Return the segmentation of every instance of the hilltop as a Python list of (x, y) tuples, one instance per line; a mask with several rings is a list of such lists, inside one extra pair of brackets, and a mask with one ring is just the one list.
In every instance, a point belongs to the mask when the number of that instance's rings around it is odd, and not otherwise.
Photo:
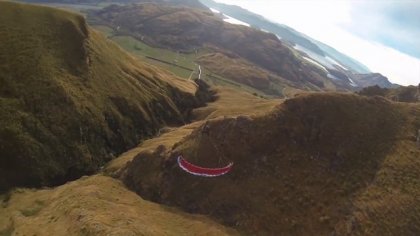
[[(243, 234), (296, 235), (330, 234), (347, 235), (414, 235), (420, 231), (419, 199), (420, 177), (418, 157), (420, 152), (416, 145), (416, 132), (420, 127), (420, 107), (411, 105), (393, 103), (381, 97), (368, 98), (349, 94), (308, 94), (289, 99), (265, 115), (215, 119), (206, 124), (209, 128), (208, 134), (202, 133), (202, 125), (194, 129), (186, 136), (168, 147), (158, 147), (154, 150), (140, 152), (119, 171), (112, 171), (113, 175), (119, 177), (130, 188), (146, 199), (167, 205), (179, 207), (188, 212), (208, 215), (212, 218), (238, 230)], [(234, 162), (233, 170), (227, 175), (216, 178), (205, 178), (194, 176), (183, 171), (177, 166), (176, 157), (181, 154), (191, 162), (201, 166), (214, 167)]]
[(146, 64), (136, 59), (89, 27), (82, 16), (57, 9), (6, 2), (0, 2), (0, 90), (0, 191), (16, 186), (35, 186), (59, 184), (87, 173), (92, 173), (105, 163), (120, 153), (134, 146), (140, 140), (154, 135), (162, 126), (180, 124), (188, 121), (190, 111), (211, 98), (211, 94), (204, 85), (199, 87), (195, 83), (178, 78), (171, 74)]

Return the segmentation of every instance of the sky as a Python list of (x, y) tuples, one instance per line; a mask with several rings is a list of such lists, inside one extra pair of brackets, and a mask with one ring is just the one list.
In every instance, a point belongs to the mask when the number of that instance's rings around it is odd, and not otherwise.
[(420, 0), (216, 0), (220, 2), (240, 6), (248, 10), (261, 15), (272, 21), (287, 25), (309, 36), (329, 45), (364, 64), (373, 72), (378, 72), (387, 77), (392, 82), (403, 85), (416, 85), (420, 83)]

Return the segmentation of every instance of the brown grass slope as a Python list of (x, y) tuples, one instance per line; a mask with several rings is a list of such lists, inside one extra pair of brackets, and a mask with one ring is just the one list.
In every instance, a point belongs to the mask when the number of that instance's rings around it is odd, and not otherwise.
[(279, 104), (284, 100), (280, 99), (263, 99), (255, 95), (233, 89), (234, 88), (214, 87), (216, 101), (209, 103), (205, 106), (194, 109), (192, 113), (194, 120), (205, 120), (218, 118), (223, 117), (234, 117), (242, 115), (252, 116), (264, 114), (271, 111)]
[[(325, 87), (326, 74), (304, 64), (288, 47), (284, 46), (276, 36), (253, 28), (226, 23), (221, 19), (209, 11), (188, 8), (170, 7), (166, 5), (146, 4), (140, 4), (133, 6), (110, 6), (102, 10), (89, 12), (89, 18), (92, 23), (106, 25), (115, 29), (119, 26), (119, 34), (130, 35), (151, 45), (167, 48), (174, 50), (191, 51), (208, 46), (216, 47), (227, 53), (235, 54), (255, 65), (272, 72), (285, 79), (294, 82), (301, 87), (307, 87), (311, 89), (321, 89)], [(262, 79), (260, 87), (267, 81)]]
[(8, 198), (0, 204), (0, 235), (67, 235), (123, 235), (128, 236), (143, 235), (236, 235), (236, 232), (220, 225), (203, 216), (184, 213), (174, 208), (163, 206), (143, 200), (136, 194), (126, 189), (124, 185), (119, 181), (109, 177), (96, 175), (89, 177), (85, 177), (78, 180), (53, 189), (43, 190), (17, 189), (10, 194)]
[[(209, 122), (210, 134), (201, 133), (201, 128), (196, 129), (170, 149), (159, 148), (152, 152), (145, 152), (134, 158), (120, 174), (122, 180), (144, 198), (168, 205), (180, 207), (189, 212), (205, 214), (246, 234), (295, 235), (359, 234), (390, 235), (416, 235), (420, 232), (419, 217), (420, 163), (418, 159), (420, 152), (415, 143), (415, 133), (420, 127), (420, 107), (393, 103), (380, 97), (368, 98), (347, 94), (311, 94), (288, 100), (268, 115), (255, 117), (240, 116), (236, 118), (219, 119)], [(212, 167), (223, 165), (232, 160), (235, 164), (231, 173), (219, 178), (201, 178), (183, 172), (176, 164), (176, 157), (180, 154), (195, 164)]]
[(284, 88), (298, 88), (300, 86), (258, 66), (249, 62), (238, 56), (232, 54), (228, 55), (225, 53), (216, 52), (214, 53), (209, 53), (199, 57), (197, 61), (201, 66), (226, 78), (228, 78), (240, 84), (244, 84), (262, 91), (266, 94), (273, 95), (281, 95), (285, 96), (284, 92)]
[[(117, 154), (135, 145), (138, 141), (155, 133), (162, 125), (183, 123), (192, 107), (201, 104), (195, 96), (198, 88), (195, 84), (182, 80), (138, 61), (96, 32), (90, 29), (82, 16), (50, 8), (6, 2), (0, 2), (0, 176), (0, 191), (15, 186), (37, 186), (47, 184), (57, 184), (93, 171)], [(205, 100), (206, 94), (200, 92), (200, 98)]]
[[(237, 232), (215, 223), (204, 216), (192, 215), (184, 213), (179, 209), (162, 206), (143, 200), (127, 189), (117, 180), (111, 178), (96, 175), (91, 177), (85, 177), (53, 189), (34, 190), (26, 189), (18, 189), (6, 195), (0, 196), (0, 235), (18, 234), (57, 235), (205, 235), (236, 235)], [(217, 100), (206, 107), (194, 110), (195, 119), (211, 118), (218, 115), (234, 116), (238, 114), (253, 114), (257, 112), (268, 112), (279, 101), (267, 100), (226, 88), (217, 88)], [(204, 122), (198, 121), (179, 128), (168, 129), (158, 137), (144, 141), (137, 147), (121, 155), (109, 163), (104, 169), (108, 175), (117, 175), (127, 162), (142, 152), (152, 152), (157, 149), (165, 149), (170, 150), (174, 145), (192, 132)]]
[(403, 112), (410, 115), (403, 129), (400, 131), (401, 135), (399, 140), (392, 147), (386, 158), (382, 163), (371, 184), (362, 192), (353, 199), (353, 209), (350, 215), (344, 220), (339, 222), (336, 227), (337, 235), (419, 235), (420, 231), (420, 162), (420, 144), (415, 145), (416, 136), (414, 130), (419, 130), (420, 126), (420, 106), (409, 105), (405, 107)]
[(174, 147), (179, 142), (189, 135), (198, 128), (205, 122), (210, 119), (222, 119), (225, 117), (236, 117), (242, 115), (251, 116), (264, 114), (274, 109), (283, 100), (268, 99), (270, 100), (265, 99), (229, 88), (217, 87), (215, 90), (216, 94), (216, 98), (214, 102), (209, 103), (205, 106), (194, 109), (192, 113), (195, 122), (178, 128), (171, 128), (167, 127), (162, 129), (157, 137), (143, 141), (136, 147), (122, 154), (118, 157), (108, 163), (104, 168), (104, 172), (108, 175), (117, 177), (124, 168), (128, 162), (132, 161), (135, 157), (145, 152), (170, 152)]

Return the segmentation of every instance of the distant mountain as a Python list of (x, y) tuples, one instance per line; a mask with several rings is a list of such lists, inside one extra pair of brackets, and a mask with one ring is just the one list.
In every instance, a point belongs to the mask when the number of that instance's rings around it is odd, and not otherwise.
[(306, 38), (300, 35), (295, 33), (294, 30), (286, 26), (271, 22), (261, 16), (251, 12), (238, 6), (225, 4), (216, 2), (211, 0), (199, 0), (204, 4), (210, 8), (212, 8), (224, 13), (225, 14), (247, 23), (254, 27), (273, 33), (281, 37), (282, 40), (288, 42), (292, 44), (298, 44), (324, 57), (324, 52), (315, 44)]
[(24, 0), (24, 2), (41, 3), (52, 3), (73, 4), (82, 4), (97, 5), (101, 3), (124, 3), (122, 4), (131, 3), (157, 3), (173, 5), (178, 6), (186, 6), (201, 9), (208, 9), (205, 5), (201, 3), (197, 0)]
[[(150, 45), (161, 47), (177, 51), (193, 52), (199, 49), (206, 48), (219, 53), (219, 54), (202, 58), (201, 62), (208, 62), (209, 68), (221, 68), (217, 72), (225, 74), (236, 75), (244, 74), (240, 69), (237, 73), (232, 71), (226, 72), (232, 68), (226, 65), (233, 65), (242, 64), (242, 66), (235, 66), (235, 68), (252, 68), (252, 64), (261, 68), (252, 72), (265, 70), (264, 75), (260, 76), (246, 76), (250, 79), (238, 79), (248, 81), (248, 84), (268, 92), (276, 91), (279, 95), (284, 86), (290, 86), (307, 90), (323, 90), (329, 88), (336, 89), (327, 76), (326, 72), (304, 61), (292, 50), (279, 40), (274, 34), (265, 32), (254, 28), (226, 23), (216, 14), (209, 11), (203, 11), (198, 9), (175, 7), (157, 4), (139, 4), (135, 6), (121, 6), (113, 5), (100, 10), (93, 10), (88, 13), (88, 20), (93, 24), (106, 25), (114, 29), (118, 29), (118, 34), (132, 36)], [(223, 60), (213, 60), (210, 65), (210, 58), (217, 58)]]
[(299, 32), (285, 25), (274, 23), (259, 15), (237, 6), (218, 3), (212, 0), (199, 0), (204, 4), (209, 7), (217, 10), (225, 14), (247, 23), (256, 28), (273, 33), (280, 37), (284, 41), (291, 43), (294, 46), (298, 45), (298, 50), (302, 50), (302, 46), (306, 50), (316, 55), (311, 57), (327, 67), (330, 63), (324, 63), (326, 57), (329, 57), (334, 60), (336, 64), (340, 64), (356, 73), (370, 73), (369, 69), (361, 63), (323, 43), (315, 40), (306, 35)]
[(383, 88), (395, 88), (399, 86), (390, 82), (389, 82), (388, 78), (378, 73), (371, 73), (369, 74), (356, 74), (352, 77), (360, 87), (367, 87), (377, 85)]
[(351, 69), (358, 73), (369, 73), (371, 72), (369, 68), (361, 63), (350, 57), (338, 51), (332, 47), (326, 44), (321, 42), (314, 39), (311, 40), (318, 46), (318, 47), (329, 55), (330, 55), (338, 61), (349, 67)]
[[(176, 5), (182, 6), (187, 6), (196, 8), (201, 9), (208, 9), (207, 7), (198, 0), (159, 0), (161, 1), (170, 3)], [(153, 0), (149, 2), (153, 2), (155, 3), (160, 1)], [(146, 2), (146, 0), (141, 0), (141, 2)]]
[(16, 186), (37, 186), (58, 184), (93, 172), (116, 155), (134, 146), (142, 139), (153, 135), (163, 126), (169, 124), (181, 124), (188, 120), (189, 111), (207, 97), (195, 98), (196, 93), (202, 94), (194, 83), (179, 78), (138, 61), (102, 35), (88, 27), (83, 16), (48, 7), (44, 7), (1, 1), (0, 6), (0, 187), (0, 192)]
[(358, 92), (358, 94), (366, 96), (382, 96), (394, 101), (400, 102), (415, 103), (420, 103), (420, 84), (417, 86), (401, 86), (394, 88), (387, 88), (379, 87), (378, 85), (367, 87)]

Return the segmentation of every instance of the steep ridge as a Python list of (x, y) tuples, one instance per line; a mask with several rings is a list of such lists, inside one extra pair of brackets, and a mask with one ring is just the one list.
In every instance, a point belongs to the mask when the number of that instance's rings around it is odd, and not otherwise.
[(159, 128), (168, 124), (181, 124), (187, 121), (191, 109), (202, 104), (211, 97), (205, 85), (199, 86), (145, 64), (132, 57), (98, 33), (89, 28), (82, 16), (51, 8), (6, 2), (0, 2), (0, 110), (0, 192), (14, 186), (35, 186), (57, 184), (76, 178), (86, 173), (91, 173), (116, 155), (132, 147), (140, 140), (156, 133)]
[[(157, 149), (153, 152), (143, 152), (134, 159), (118, 174), (125, 184), (146, 199), (172, 206), (180, 207), (188, 212), (206, 214), (246, 234), (297, 235), (323, 235), (336, 232), (349, 233), (383, 232), (390, 234), (414, 235), (420, 231), (418, 208), (419, 170), (420, 164), (416, 159), (420, 154), (415, 141), (415, 131), (420, 128), (420, 107), (394, 103), (379, 97), (369, 98), (347, 94), (310, 94), (287, 100), (274, 111), (264, 116), (218, 119), (207, 122), (208, 132), (202, 132), (202, 127), (197, 128), (170, 149)], [(176, 165), (176, 157), (181, 154), (193, 163), (203, 166), (216, 167), (231, 161), (235, 163), (232, 172), (220, 178), (200, 178), (184, 172)], [(400, 223), (408, 220), (413, 224), (380, 228), (395, 217), (401, 217)], [(381, 210), (390, 201), (395, 208), (382, 215)], [(399, 181), (390, 176), (384, 176), (384, 172), (398, 174)], [(382, 202), (378, 195), (384, 191), (388, 193)], [(409, 173), (404, 172), (409, 162), (411, 166)], [(367, 214), (371, 208), (375, 211), (375, 215)], [(399, 191), (404, 191), (404, 196), (400, 198)], [(377, 185), (378, 175), (382, 184)], [(376, 205), (365, 205), (372, 201)], [(392, 183), (392, 190), (388, 191)]]
[[(132, 6), (119, 6), (113, 5), (97, 11), (90, 11), (88, 19), (93, 24), (105, 25), (118, 30), (120, 35), (129, 35), (141, 40), (147, 44), (179, 51), (193, 52), (198, 49), (209, 46), (219, 48), (219, 52), (236, 55), (250, 63), (276, 74), (281, 77), (292, 82), (295, 87), (317, 90), (324, 89), (327, 75), (323, 72), (307, 66), (297, 57), (291, 49), (287, 47), (274, 35), (253, 28), (226, 23), (211, 12), (195, 9), (152, 4), (139, 4)], [(277, 84), (282, 83), (273, 79)], [(267, 83), (263, 79), (262, 84)]]

